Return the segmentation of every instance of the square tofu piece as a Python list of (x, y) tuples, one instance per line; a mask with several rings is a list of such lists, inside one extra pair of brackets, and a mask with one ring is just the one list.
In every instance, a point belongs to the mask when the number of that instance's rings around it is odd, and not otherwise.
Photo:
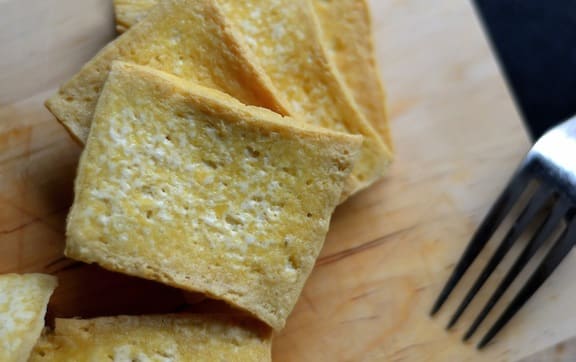
[(75, 200), (68, 220), (66, 256), (90, 263), (95, 262), (108, 269), (158, 281), (190, 291), (201, 292), (245, 310), (277, 329), (283, 327), (317, 258), (328, 230), (330, 218), (360, 147), (362, 138), (309, 126), (295, 127), (294, 121), (267, 110), (244, 105), (223, 93), (196, 85), (151, 68), (115, 62), (100, 98), (87, 144), (80, 161), (75, 187)]
[(152, 67), (178, 76), (205, 86), (217, 89), (229, 94), (246, 104), (261, 106), (282, 113), (286, 113), (276, 100), (260, 71), (253, 66), (255, 62), (247, 59), (244, 51), (239, 45), (224, 18), (211, 0), (164, 0), (152, 9), (149, 15), (128, 31), (107, 45), (75, 75), (61, 87), (59, 91), (46, 102), (46, 106), (66, 128), (74, 138), (83, 143), (87, 137), (100, 92), (108, 74), (112, 62), (116, 60), (135, 63)]
[(105, 317), (88, 320), (70, 319), (56, 319), (55, 330), (44, 334), (32, 352), (30, 362), (93, 361), (152, 361), (156, 362), (215, 361), (236, 361), (240, 362), (271, 361), (271, 329), (257, 321), (244, 317), (221, 315), (180, 314), (173, 315), (129, 316)]
[(42, 274), (6, 274), (0, 276), (0, 362), (27, 362), (31, 351), (42, 331), (48, 301), (57, 285), (56, 277)]
[[(352, 173), (352, 179), (344, 194), (354, 193), (371, 185), (385, 174), (391, 161), (390, 151), (380, 136), (361, 112), (332, 58), (327, 55), (322, 39), (319, 23), (309, 0), (214, 0), (220, 7), (231, 25), (241, 37), (252, 54), (249, 59), (256, 61), (256, 66), (262, 69), (269, 78), (274, 87), (279, 99), (283, 99), (290, 114), (309, 123), (345, 133), (363, 135), (364, 141), (359, 158)], [(333, 6), (332, 1), (326, 6)]]

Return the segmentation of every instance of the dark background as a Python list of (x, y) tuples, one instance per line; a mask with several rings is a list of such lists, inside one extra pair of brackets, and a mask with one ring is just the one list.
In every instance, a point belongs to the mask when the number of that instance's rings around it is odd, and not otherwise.
[(558, 123), (576, 113), (576, 0), (475, 0), (476, 9), (484, 24), (486, 32), (499, 59), (501, 66), (516, 100), (517, 105), (532, 135), (536, 138), (552, 125)]

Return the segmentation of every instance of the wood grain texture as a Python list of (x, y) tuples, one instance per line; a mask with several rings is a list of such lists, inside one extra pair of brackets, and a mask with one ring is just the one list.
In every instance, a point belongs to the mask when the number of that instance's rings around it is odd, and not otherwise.
[[(474, 14), (467, 2), (439, 0), (431, 7), (428, 0), (380, 1), (372, 1), (378, 55), (389, 95), (391, 124), (397, 147), (396, 162), (388, 178), (348, 201), (337, 210), (322, 255), (285, 330), (275, 338), (274, 355), (275, 361), (355, 361), (364, 360), (415, 361), (515, 361), (576, 335), (576, 316), (570, 307), (576, 292), (570, 290), (572, 274), (576, 272), (576, 259), (573, 254), (488, 350), (480, 353), (458, 341), (466, 322), (448, 334), (442, 329), (457, 298), (452, 299), (436, 320), (426, 316), (433, 300), (468, 238), (528, 147), (528, 141)], [(226, 307), (207, 301), (188, 308), (186, 303), (196, 299), (164, 286), (104, 271), (94, 266), (88, 266), (62, 258), (64, 221), (72, 198), (72, 183), (80, 150), (42, 105), (47, 96), (112, 37), (114, 26), (110, 0), (32, 0), (24, 4), (16, 0), (0, 0), (0, 197), (0, 273), (36, 271), (54, 273), (61, 281), (49, 308), (50, 317), (87, 316), (165, 312), (187, 309), (209, 311)], [(566, 361), (576, 359), (574, 341), (531, 357), (530, 361)]]

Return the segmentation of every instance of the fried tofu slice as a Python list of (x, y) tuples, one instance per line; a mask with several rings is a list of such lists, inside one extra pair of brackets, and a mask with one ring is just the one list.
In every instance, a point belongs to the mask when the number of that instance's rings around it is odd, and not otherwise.
[[(365, 0), (339, 0), (335, 1), (315, 0), (310, 0), (319, 21), (322, 43), (328, 54), (333, 60), (345, 83), (364, 116), (377, 131), (392, 151), (393, 145), (385, 103), (386, 98), (375, 53), (372, 20), (369, 6)], [(118, 31), (123, 32), (142, 19), (153, 6), (157, 4), (158, 0), (114, 0)]]
[(238, 44), (220, 12), (210, 0), (167, 0), (154, 7), (148, 16), (128, 31), (105, 47), (53, 96), (46, 103), (48, 108), (76, 139), (82, 143), (86, 140), (99, 94), (108, 74), (112, 61), (121, 60), (149, 66), (178, 76), (205, 86), (217, 89), (229, 94), (246, 104), (262, 106), (281, 113), (286, 113), (282, 106), (278, 103), (261, 75), (262, 71), (255, 68)]
[(113, 0), (116, 23), (116, 29), (120, 34), (126, 31), (135, 24), (144, 18), (153, 6), (157, 4), (157, 0)]
[(271, 361), (271, 329), (255, 320), (245, 317), (228, 315), (196, 314), (174, 314), (170, 315), (129, 316), (104, 317), (86, 320), (74, 319), (56, 319), (54, 331), (45, 333), (32, 352), (30, 362), (91, 361), (152, 361), (156, 362), (173, 361), (236, 361), (240, 362)]
[(342, 76), (323, 47), (318, 23), (311, 5), (308, 0), (247, 0), (243, 1), (223, 0), (215, 0), (220, 6), (234, 28), (242, 35), (241, 39), (251, 51), (250, 59), (256, 60), (273, 84), (279, 99), (283, 99), (290, 114), (309, 123), (342, 132), (362, 135), (364, 139), (361, 153), (352, 173), (353, 179), (349, 186), (349, 192), (353, 193), (367, 187), (384, 175), (391, 160), (391, 153), (376, 131), (363, 116), (346, 86)]
[[(323, 37), (317, 17), (309, 0), (249, 0), (245, 1), (223, 0), (211, 0), (215, 12), (224, 14), (230, 27), (230, 33), (236, 40), (236, 44), (251, 67), (261, 71), (260, 78), (266, 89), (272, 93), (277, 107), (272, 109), (284, 114), (291, 115), (306, 122), (335, 130), (365, 136), (361, 154), (343, 193), (342, 199), (369, 186), (384, 175), (392, 158), (391, 151), (361, 111), (347, 85), (344, 77), (339, 70), (334, 58), (328, 54), (327, 47), (322, 44)], [(137, 6), (138, 1), (131, 1), (132, 5)], [(234, 96), (234, 92), (227, 92)]]
[(31, 351), (40, 335), (44, 325), (44, 318), (49, 299), (57, 285), (57, 281), (55, 277), (43, 274), (5, 274), (0, 276), (0, 361), (7, 362), (27, 362)]
[(319, 20), (322, 39), (328, 55), (332, 58), (361, 111), (364, 116), (378, 132), (392, 151), (393, 145), (385, 103), (385, 93), (380, 74), (379, 68), (376, 60), (371, 15), (369, 6), (365, 0), (339, 0), (335, 1), (315, 0), (309, 0), (313, 6)]
[[(339, 0), (335, 1), (315, 0), (310, 0), (320, 23), (321, 38), (328, 55), (332, 58), (345, 83), (363, 115), (382, 137), (389, 149), (393, 150), (393, 145), (385, 103), (386, 98), (375, 53), (371, 15), (369, 6), (365, 0)], [(114, 0), (118, 31), (123, 32), (142, 19), (151, 8), (157, 4), (158, 0)]]
[(295, 127), (292, 120), (265, 109), (244, 105), (223, 93), (196, 85), (151, 68), (124, 63), (115, 63), (100, 98), (87, 144), (80, 160), (75, 187), (75, 200), (68, 219), (65, 255), (89, 263), (95, 262), (108, 269), (161, 282), (190, 291), (201, 292), (248, 312), (276, 329), (282, 328), (296, 301), (322, 247), (329, 225), (329, 221), (360, 148), (361, 137), (331, 131), (311, 126)]

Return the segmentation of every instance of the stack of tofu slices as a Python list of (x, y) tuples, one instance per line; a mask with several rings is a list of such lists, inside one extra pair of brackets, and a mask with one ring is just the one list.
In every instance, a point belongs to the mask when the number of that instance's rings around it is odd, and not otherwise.
[(37, 343), (48, 298), (56, 286), (55, 278), (43, 275), (4, 275), (0, 281), (0, 328), (0, 339), (9, 355), (0, 357), (4, 361), (153, 361), (270, 361), (273, 332), (282, 329), (298, 298), (324, 242), (334, 208), (351, 195), (363, 190), (385, 175), (391, 159), (391, 143), (384, 106), (384, 95), (374, 57), (369, 10), (364, 0), (116, 0), (117, 29), (124, 33), (104, 48), (46, 102), (48, 108), (84, 148), (78, 168), (74, 203), (67, 221), (65, 256), (122, 273), (151, 280), (227, 302), (236, 311), (229, 314), (179, 314), (107, 317), (84, 320), (57, 319), (54, 328), (44, 332)]

